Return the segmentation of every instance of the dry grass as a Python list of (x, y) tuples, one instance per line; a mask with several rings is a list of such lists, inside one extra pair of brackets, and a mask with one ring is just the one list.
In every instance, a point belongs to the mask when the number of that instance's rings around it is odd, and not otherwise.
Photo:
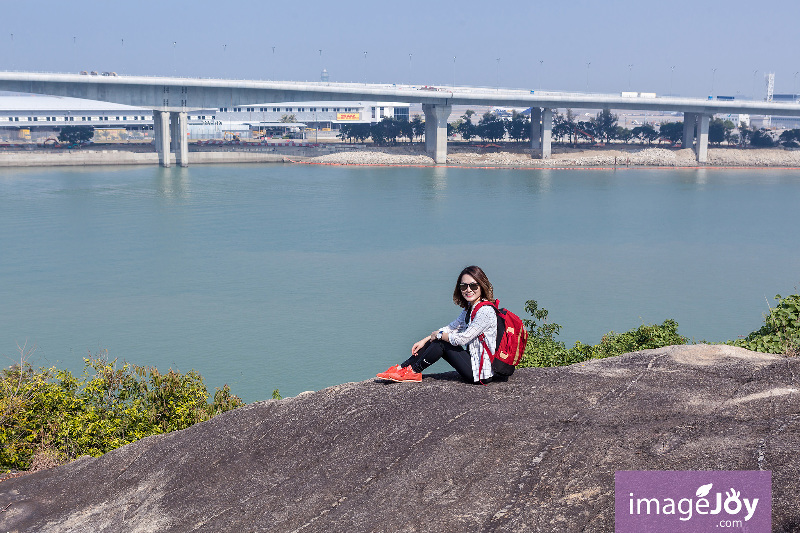
[(55, 467), (65, 463), (64, 462), (55, 450), (45, 449), (36, 452), (31, 460), (30, 472), (35, 472)]

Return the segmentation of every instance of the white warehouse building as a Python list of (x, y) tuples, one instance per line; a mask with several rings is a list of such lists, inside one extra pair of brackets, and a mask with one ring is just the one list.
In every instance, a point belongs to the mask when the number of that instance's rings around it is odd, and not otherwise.
[[(343, 124), (364, 123), (376, 123), (387, 117), (409, 121), (409, 103), (347, 101), (321, 101), (319, 102), (285, 102), (233, 107), (221, 107), (214, 111), (216, 127), (222, 128), (223, 133), (228, 132), (247, 135), (248, 131), (257, 135), (277, 134), (293, 125), (295, 130), (309, 128), (320, 131), (338, 131)], [(191, 139), (192, 130), (201, 126), (190, 116), (188, 124)]]
[(91, 126), (98, 130), (113, 130), (122, 134), (129, 139), (139, 139), (152, 138), (153, 114), (151, 110), (131, 106), (73, 98), (49, 96), (27, 95), (0, 96), (0, 141), (22, 140), (33, 141), (56, 137), (60, 128), (64, 126)]
[[(188, 135), (190, 140), (219, 139), (235, 135), (243, 138), (296, 131), (312, 128), (323, 131), (338, 131), (342, 124), (363, 123), (376, 123), (386, 117), (409, 120), (410, 103), (377, 102), (327, 101), (323, 102), (300, 102), (266, 103), (235, 107), (224, 107), (188, 112)], [(57, 137), (61, 126), (94, 126), (96, 134), (117, 140), (152, 140), (153, 112), (149, 109), (118, 104), (64, 97), (29, 95), (0, 95), (0, 142), (19, 140), (38, 141)]]

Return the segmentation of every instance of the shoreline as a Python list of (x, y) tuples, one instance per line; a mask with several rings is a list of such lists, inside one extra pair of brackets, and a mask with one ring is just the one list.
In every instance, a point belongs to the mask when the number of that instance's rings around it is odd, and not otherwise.
[[(711, 168), (728, 169), (751, 168), (800, 169), (800, 150), (788, 150), (780, 148), (708, 148), (708, 163), (697, 164), (693, 150), (635, 145), (616, 145), (597, 147), (582, 147), (554, 146), (551, 159), (532, 159), (529, 146), (512, 143), (494, 144), (488, 146), (452, 144), (448, 146), (447, 164), (435, 165), (432, 158), (426, 154), (424, 143), (404, 144), (392, 146), (375, 146), (368, 144), (321, 143), (317, 145), (291, 147), (283, 146), (267, 146), (244, 147), (232, 146), (203, 149), (193, 146), (189, 153), (189, 165), (202, 164), (259, 163), (294, 163), (343, 166), (391, 166), (498, 169), (621, 169), (633, 167), (640, 168)], [(0, 167), (76, 166), (89, 165), (158, 165), (158, 156), (150, 145), (105, 145), (101, 147), (73, 150), (57, 150), (42, 148), (0, 151)]]

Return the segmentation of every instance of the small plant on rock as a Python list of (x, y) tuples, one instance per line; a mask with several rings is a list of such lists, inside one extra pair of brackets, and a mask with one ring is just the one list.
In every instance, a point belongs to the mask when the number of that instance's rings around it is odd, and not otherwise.
[(546, 322), (548, 311), (538, 307), (536, 300), (528, 300), (525, 309), (533, 318), (524, 320), (529, 332), (529, 340), (520, 366), (546, 367), (567, 365), (591, 359), (610, 357), (641, 350), (688, 343), (688, 339), (677, 333), (678, 323), (670, 318), (659, 325), (642, 325), (635, 329), (619, 334), (612, 331), (603, 336), (599, 345), (590, 345), (577, 341), (572, 348), (567, 349), (564, 343), (555, 339), (561, 329), (560, 325)]
[(781, 353), (795, 356), (800, 355), (800, 295), (794, 294), (784, 298), (779, 295), (774, 296), (778, 303), (765, 317), (765, 324), (759, 329), (751, 333), (747, 337), (732, 342), (731, 344), (755, 351), (766, 353)]

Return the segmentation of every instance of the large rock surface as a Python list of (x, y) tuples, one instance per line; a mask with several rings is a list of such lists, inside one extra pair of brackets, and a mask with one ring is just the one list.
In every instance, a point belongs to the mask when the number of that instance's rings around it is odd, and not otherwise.
[(476, 387), (458, 382), (454, 374), (427, 375), (421, 384), (388, 384), (377, 380), (346, 384), (284, 400), (254, 403), (183, 431), (144, 439), (98, 458), (83, 458), (68, 465), (0, 482), (0, 532), (148, 532), (153, 531), (318, 532), (614, 531), (614, 471), (619, 470), (772, 470), (773, 487), (773, 531), (800, 531), (800, 360), (756, 353), (732, 347), (699, 345), (650, 350), (562, 368), (520, 369), (509, 382)]

